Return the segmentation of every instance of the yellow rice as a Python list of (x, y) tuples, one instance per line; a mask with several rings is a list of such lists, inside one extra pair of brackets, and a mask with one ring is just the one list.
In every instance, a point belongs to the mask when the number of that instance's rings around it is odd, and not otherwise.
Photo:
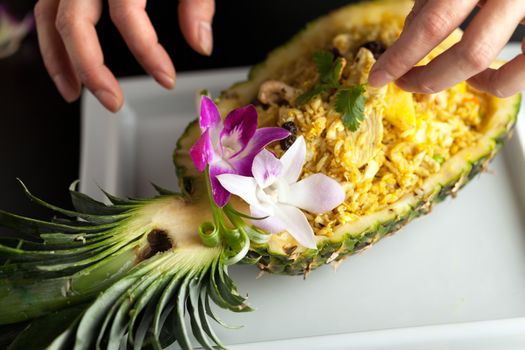
[[(416, 118), (415, 127), (409, 130), (401, 130), (383, 117), (384, 134), (377, 154), (359, 169), (345, 155), (345, 142), (352, 133), (343, 126), (340, 114), (334, 110), (333, 95), (326, 93), (316, 97), (301, 107), (272, 105), (258, 108), (259, 115), (264, 124), (281, 125), (292, 120), (297, 126), (299, 134), (304, 136), (308, 147), (307, 158), (302, 177), (321, 172), (339, 181), (346, 191), (346, 201), (331, 212), (320, 215), (306, 213), (316, 235), (329, 236), (341, 225), (363, 216), (385, 208), (409, 193), (416, 191), (428, 177), (440, 170), (441, 164), (462, 149), (471, 145), (481, 136), (477, 130), (481, 127), (485, 108), (480, 93), (463, 83), (435, 95), (412, 94)], [(342, 52), (354, 52), (365, 42), (379, 39), (389, 47), (400, 33), (401, 23), (386, 26), (362, 27), (341, 35), (335, 35), (327, 47), (336, 47)], [(317, 79), (317, 70), (310, 57), (304, 57), (274, 77), (304, 93)], [(392, 108), (383, 101), (375, 101), (374, 108)], [(278, 144), (271, 149), (279, 156), (284, 152)], [(345, 74), (352, 74), (347, 68)]]

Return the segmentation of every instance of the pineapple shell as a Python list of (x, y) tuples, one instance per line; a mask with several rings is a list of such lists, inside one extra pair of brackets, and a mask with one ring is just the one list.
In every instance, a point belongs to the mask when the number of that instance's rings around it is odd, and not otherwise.
[[(429, 177), (418, 190), (405, 196), (385, 209), (364, 216), (339, 228), (329, 236), (317, 236), (318, 251), (309, 250), (293, 245), (288, 241), (272, 240), (266, 244), (252, 244), (246, 262), (256, 262), (259, 268), (268, 272), (295, 275), (306, 273), (322, 265), (332, 262), (336, 263), (348, 256), (366, 249), (382, 238), (394, 233), (413, 219), (430, 212), (433, 205), (444, 200), (449, 194), (453, 196), (477, 174), (483, 171), (508, 137), (515, 123), (521, 100), (521, 94), (504, 99), (487, 96), (489, 108), (481, 131), (483, 135), (474, 146), (463, 149), (445, 162), (438, 173)], [(402, 22), (412, 7), (413, 1), (397, 1), (386, 0), (361, 3), (345, 7), (315, 21), (309, 25), (286, 44), (270, 53), (266, 60), (251, 70), (246, 81), (235, 84), (223, 92), (217, 100), (217, 104), (223, 116), (233, 109), (248, 104), (256, 98), (260, 85), (269, 79), (275, 78), (276, 72), (282, 72), (291, 63), (302, 57), (309, 56), (315, 51), (324, 46), (334, 35), (346, 31), (350, 26), (369, 25), (387, 22)], [(188, 155), (188, 151), (200, 134), (199, 125), (195, 122), (190, 124), (184, 134), (179, 140), (174, 155), (174, 161), (181, 186), (187, 193), (194, 194), (204, 189), (201, 176), (195, 169)], [(460, 40), (462, 33), (458, 29), (430, 54), (435, 56)], [(404, 106), (397, 106), (401, 111)], [(393, 110), (392, 114), (400, 114)]]

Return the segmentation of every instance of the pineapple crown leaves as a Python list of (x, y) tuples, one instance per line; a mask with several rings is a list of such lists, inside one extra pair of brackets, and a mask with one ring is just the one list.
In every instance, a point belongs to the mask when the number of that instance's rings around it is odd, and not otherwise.
[(319, 78), (317, 82), (308, 90), (296, 99), (297, 105), (302, 105), (306, 103), (316, 96), (326, 91), (337, 89), (335, 105), (336, 111), (341, 114), (343, 125), (348, 129), (353, 132), (357, 131), (365, 116), (364, 111), (364, 107), (366, 100), (364, 94), (366, 90), (364, 85), (358, 85), (351, 87), (343, 87), (340, 82), (340, 78), (346, 62), (342, 57), (335, 58), (334, 54), (329, 51), (318, 51), (313, 54), (313, 60), (318, 70)]
[[(171, 268), (166, 271), (157, 267), (179, 263), (172, 254), (159, 255), (136, 269), (101, 294), (84, 312), (77, 322), (69, 329), (70, 333), (61, 343), (61, 348), (69, 348), (72, 343), (76, 349), (90, 349), (95, 345), (99, 348), (118, 349), (123, 337), (127, 337), (128, 343), (139, 349), (149, 342), (157, 348), (164, 348), (177, 341), (183, 349), (191, 349), (192, 345), (189, 337), (190, 331), (204, 349), (225, 348), (213, 331), (209, 318), (217, 320), (222, 323), (212, 312), (209, 299), (213, 300), (219, 306), (235, 311), (250, 311), (227, 275), (219, 258), (213, 257), (211, 262), (204, 264), (200, 270)], [(186, 312), (190, 318), (189, 326), (185, 319)]]
[[(104, 204), (74, 190), (74, 184), (70, 191), (75, 210), (66, 210), (50, 204), (36, 197), (22, 184), (25, 193), (32, 201), (68, 218), (56, 218), (51, 221), (36, 220), (0, 211), (0, 225), (16, 232), (0, 233), (0, 306), (3, 311), (0, 315), (0, 329), (16, 337), (11, 344), (11, 349), (27, 349), (49, 344), (49, 349), (84, 349), (99, 348), (118, 349), (123, 337), (136, 349), (153, 345), (157, 348), (164, 348), (176, 341), (185, 349), (193, 348), (189, 338), (190, 331), (202, 347), (208, 349), (224, 347), (213, 331), (210, 320), (226, 325), (212, 313), (210, 300), (219, 306), (237, 312), (251, 311), (228, 275), (223, 245), (197, 251), (178, 249), (152, 255), (137, 262), (137, 251), (145, 241), (149, 228), (130, 224), (148, 205), (155, 205), (164, 200), (179, 199), (182, 195), (176, 194), (168, 195), (166, 190), (158, 188), (160, 196), (147, 200), (122, 198), (107, 195), (111, 205)], [(18, 322), (25, 322), (23, 327), (17, 328), (9, 325)], [(184, 317), (189, 314), (189, 323)]]

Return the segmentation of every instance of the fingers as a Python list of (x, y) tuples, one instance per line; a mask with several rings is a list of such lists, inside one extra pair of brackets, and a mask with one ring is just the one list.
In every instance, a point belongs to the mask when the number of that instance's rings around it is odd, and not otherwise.
[(519, 6), (515, 1), (503, 1), (493, 0), (487, 2), (467, 28), (461, 41), (423, 67), (415, 67), (395, 83), (407, 91), (423, 93), (432, 93), (440, 91), (467, 79), (487, 68), (507, 43), (514, 30), (523, 17), (523, 5)]
[(211, 24), (215, 9), (214, 0), (180, 0), (179, 5), (179, 23), (184, 36), (189, 45), (196, 51), (207, 56), (211, 55), (213, 48), (213, 41)]
[(169, 89), (173, 88), (175, 84), (175, 69), (168, 54), (163, 47), (159, 44), (157, 35), (149, 18), (145, 10), (146, 6), (146, 0), (109, 0), (110, 13), (112, 20), (120, 32), (133, 54), (146, 71), (151, 75), (163, 86)]
[[(497, 70), (493, 69), (488, 69), (468, 80), (469, 84), (480, 90), (501, 98), (509, 97), (521, 91), (525, 90), (525, 55), (521, 54)], [(522, 50), (525, 54), (525, 38), (522, 44)]]
[[(479, 7), (483, 7), (485, 4), (487, 0), (480, 0), (478, 4)], [(525, 17), (524, 17), (521, 22), (521, 24), (525, 24)]]
[(420, 61), (435, 47), (440, 43), (457, 28), (477, 4), (478, 0), (466, 0), (462, 1), (452, 0), (429, 0), (422, 4), (420, 9), (416, 7), (419, 12), (410, 22), (405, 28), (396, 43), (381, 56), (372, 69), (369, 79), (370, 85), (378, 87), (386, 84), (393, 80), (396, 80), (406, 73)]
[(404, 28), (408, 27), (417, 16), (420, 12), (423, 7), (428, 1), (429, 0), (416, 0), (413, 7), (411, 11), (407, 17), (404, 24)]
[(80, 95), (81, 85), (79, 79), (74, 70), (62, 41), (55, 27), (55, 23), (59, 0), (41, 0), (36, 4), (34, 12), (37, 28), (38, 40), (45, 66), (60, 93), (66, 101), (71, 102), (77, 99)]
[(123, 101), (123, 97), (121, 89), (116, 79), (111, 72), (105, 65), (103, 55), (95, 28), (101, 14), (102, 6), (100, 1), (90, 0), (71, 0), (60, 2), (56, 20), (56, 27), (61, 37), (72, 64), (78, 75), (81, 81), (97, 98), (105, 107), (111, 111), (116, 112), (121, 108)]

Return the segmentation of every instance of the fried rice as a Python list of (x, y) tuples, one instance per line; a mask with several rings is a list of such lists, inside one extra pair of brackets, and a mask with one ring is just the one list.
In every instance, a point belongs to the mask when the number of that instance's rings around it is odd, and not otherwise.
[[(339, 181), (346, 191), (346, 201), (331, 212), (320, 215), (306, 213), (316, 235), (328, 236), (336, 232), (339, 226), (387, 207), (406, 195), (417, 191), (428, 177), (439, 172), (442, 164), (459, 151), (474, 144), (481, 136), (480, 130), (487, 107), (480, 93), (463, 82), (449, 89), (433, 95), (413, 94), (402, 91), (393, 84), (380, 89), (367, 88), (366, 96), (365, 119), (357, 132), (350, 131), (343, 125), (340, 114), (335, 110), (334, 103), (335, 93), (329, 91), (315, 97), (303, 105), (299, 105), (292, 99), (256, 103), (262, 125), (281, 125), (291, 122), (297, 127), (297, 135), (304, 135), (308, 150), (302, 178), (321, 171)], [(342, 33), (335, 33), (326, 46), (315, 49), (330, 50), (346, 60), (341, 80), (343, 87), (366, 83), (377, 53), (371, 52), (367, 43), (378, 43), (388, 48), (398, 37), (403, 23), (390, 24), (386, 26), (364, 26)], [(311, 57), (306, 56), (275, 74), (274, 80), (284, 84), (296, 97), (311, 88), (318, 78), (317, 69)], [(285, 151), (277, 144), (270, 148), (278, 157)], [(439, 50), (432, 53), (421, 62), (422, 65), (438, 54)]]

